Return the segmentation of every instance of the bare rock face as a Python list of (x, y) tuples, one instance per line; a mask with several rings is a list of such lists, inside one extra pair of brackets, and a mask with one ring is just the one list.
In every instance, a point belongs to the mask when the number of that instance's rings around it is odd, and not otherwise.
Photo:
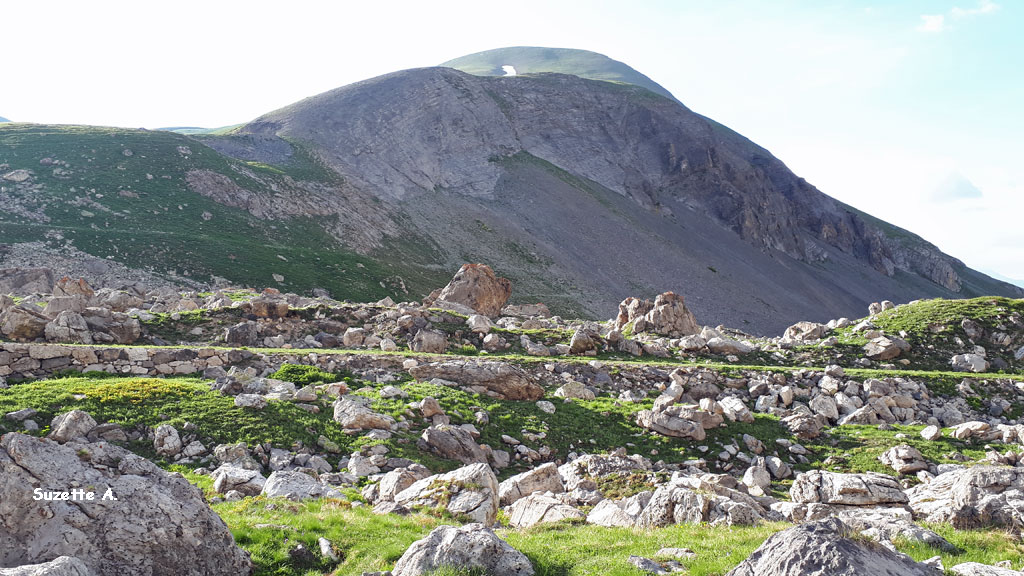
[(511, 295), (511, 282), (505, 278), (497, 277), (489, 266), (482, 264), (464, 264), (446, 287), (442, 289), (437, 299), (464, 305), (485, 316), (492, 317), (500, 316), (502, 310)]
[(495, 361), (456, 360), (418, 365), (409, 371), (412, 376), (420, 380), (428, 380), (436, 378), (452, 381), (491, 396), (508, 400), (536, 401), (543, 397), (544, 389), (531, 378), (526, 372), (514, 365)]
[(839, 520), (833, 518), (823, 521), (803, 524), (772, 535), (747, 559), (727, 574), (727, 576), (803, 576), (811, 574), (827, 574), (831, 576), (936, 576), (937, 571), (929, 566), (917, 563), (907, 556), (878, 545), (851, 538), (857, 534)]
[(60, 312), (55, 319), (47, 324), (44, 329), (44, 334), (47, 340), (51, 342), (93, 344), (92, 335), (88, 325), (80, 313), (68, 310)]
[(677, 473), (669, 483), (658, 487), (637, 518), (637, 526), (644, 528), (651, 528), (683, 523), (702, 523), (736, 525), (758, 525), (769, 512), (760, 503), (748, 494), (732, 489), (718, 481), (721, 477), (706, 475), (702, 477), (681, 475)]
[(395, 495), (394, 502), (407, 508), (422, 506), (429, 508), (443, 506), (452, 514), (464, 514), (474, 521), (490, 525), (495, 522), (498, 509), (498, 481), (490, 467), (485, 464), (479, 463), (463, 467), (448, 473), (434, 475), (417, 481), (407, 488)]
[(967, 529), (992, 526), (1020, 527), (1024, 522), (1024, 469), (987, 466), (976, 466), (946, 472), (934, 478), (930, 482), (913, 487), (908, 491), (909, 503), (917, 520), (928, 522), (948, 522), (958, 529)]
[(478, 569), (490, 576), (533, 576), (534, 570), (528, 558), (497, 537), (488, 527), (482, 524), (468, 524), (460, 527), (444, 526), (434, 529), (427, 537), (412, 544), (398, 561), (392, 571), (393, 576), (419, 576), (443, 567)]
[(0, 317), (0, 333), (9, 338), (24, 340), (32, 340), (44, 336), (46, 326), (49, 322), (48, 318), (39, 311), (26, 306), (14, 306), (6, 309)]
[(443, 354), (447, 349), (448, 343), (446, 335), (441, 331), (425, 330), (419, 330), (409, 343), (410, 350), (420, 353), (431, 354)]
[[(199, 490), (179, 476), (168, 474), (147, 460), (106, 442), (83, 444), (72, 442), (63, 444), (9, 432), (0, 441), (0, 566), (24, 566), (64, 556), (77, 558), (98, 576), (133, 574), (155, 576), (250, 575), (253, 569), (247, 554), (238, 548), (223, 521), (206, 505)], [(34, 500), (33, 485), (44, 491), (70, 491), (75, 484), (94, 494), (94, 500)], [(107, 490), (118, 500), (102, 499)]]
[(819, 470), (814, 470), (797, 476), (790, 490), (792, 501), (798, 503), (815, 503), (858, 506), (886, 504), (902, 504), (907, 502), (908, 498), (895, 478), (882, 474), (875, 473), (849, 474), (837, 473)]
[(25, 295), (35, 293), (49, 293), (54, 285), (54, 278), (53, 271), (48, 268), (5, 268), (0, 270), (0, 294)]

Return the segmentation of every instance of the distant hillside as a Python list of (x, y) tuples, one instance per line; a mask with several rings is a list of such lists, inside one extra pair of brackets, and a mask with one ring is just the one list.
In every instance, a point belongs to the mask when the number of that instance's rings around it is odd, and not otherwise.
[(671, 99), (676, 100), (670, 92), (646, 76), (624, 63), (595, 52), (575, 49), (532, 47), (508, 47), (481, 52), (461, 57), (442, 63), (440, 66), (454, 68), (470, 74), (482, 76), (503, 76), (507, 73), (502, 67), (507, 65), (513, 66), (518, 74), (558, 73), (574, 75), (583, 78), (636, 85)]
[(10, 120), (6, 118), (2, 117), (0, 117), (0, 122), (10, 122)]

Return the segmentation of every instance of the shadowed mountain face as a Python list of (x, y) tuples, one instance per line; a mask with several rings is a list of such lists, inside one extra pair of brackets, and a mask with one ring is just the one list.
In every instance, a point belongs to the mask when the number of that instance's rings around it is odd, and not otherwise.
[[(152, 212), (201, 206), (212, 218), (163, 230), (164, 219), (147, 222), (146, 228), (117, 236), (119, 251), (98, 255), (117, 259), (133, 244), (176, 239), (177, 270), (187, 265), (193, 279), (209, 273), (252, 284), (269, 277), (294, 292), (324, 285), (338, 298), (419, 297), (438, 287), (465, 261), (487, 262), (513, 282), (513, 302), (545, 302), (561, 314), (608, 318), (622, 298), (673, 290), (683, 295), (701, 323), (730, 325), (758, 333), (776, 333), (796, 321), (862, 316), (869, 302), (887, 299), (899, 302), (930, 296), (1020, 295), (1022, 291), (967, 268), (922, 239), (831, 199), (797, 176), (770, 153), (736, 133), (645, 87), (551, 73), (477, 77), (448, 67), (402, 71), (336, 89), (270, 113), (230, 133), (187, 136), (138, 132), (131, 138), (168, 140), (161, 149), (127, 157), (112, 149), (106, 179), (123, 173), (161, 176), (153, 181), (134, 176), (139, 198), (117, 196), (127, 207), (152, 202)], [(66, 212), (65, 229), (79, 228), (92, 244), (76, 241), (78, 247), (100, 246), (119, 224), (96, 226), (77, 209)], [(23, 152), (5, 156), (37, 171), (40, 157), (54, 153), (39, 142), (37, 158)], [(68, 191), (69, 201), (109, 204), (109, 198), (81, 198), (81, 185)], [(43, 175), (22, 185), (28, 198), (37, 198)], [(175, 172), (155, 171), (161, 153), (174, 159)], [(6, 141), (23, 149), (32, 140), (21, 131)], [(174, 201), (145, 191), (158, 181)], [(202, 267), (229, 252), (231, 265)], [(85, 149), (116, 140), (94, 136)], [(221, 242), (215, 251), (203, 240), (212, 234)], [(493, 62), (523, 67), (503, 54)], [(47, 229), (42, 219), (33, 233)]]

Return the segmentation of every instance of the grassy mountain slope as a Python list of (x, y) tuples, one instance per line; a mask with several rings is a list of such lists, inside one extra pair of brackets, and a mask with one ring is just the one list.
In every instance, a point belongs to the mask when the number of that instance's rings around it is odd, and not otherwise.
[[(276, 188), (286, 183), (285, 170), (330, 184), (337, 177), (299, 152), (286, 165), (276, 166), (232, 160), (195, 140), (168, 132), (89, 127), (10, 124), (0, 127), (0, 165), (8, 165), (4, 171), (29, 170), (31, 179), (16, 185), (5, 181), (4, 210), (0, 212), (0, 243), (43, 242), (55, 249), (68, 245), (92, 255), (160, 273), (173, 273), (207, 283), (213, 275), (256, 287), (273, 286), (302, 293), (321, 286), (341, 298), (375, 299), (396, 294), (379, 283), (400, 273), (370, 255), (359, 255), (325, 232), (328, 218), (313, 216), (259, 218), (243, 209), (227, 206), (196, 192), (187, 181), (190, 171), (201, 170), (223, 175), (240, 188), (263, 197), (274, 197)], [(285, 277), (277, 283), (274, 273)]]
[(509, 47), (485, 51), (464, 56), (444, 62), (441, 66), (454, 68), (473, 75), (490, 76), (505, 76), (502, 66), (513, 65), (518, 74), (559, 73), (572, 75), (595, 80), (631, 84), (645, 88), (653, 92), (674, 100), (675, 98), (668, 90), (626, 64), (598, 53), (575, 49), (532, 47)]

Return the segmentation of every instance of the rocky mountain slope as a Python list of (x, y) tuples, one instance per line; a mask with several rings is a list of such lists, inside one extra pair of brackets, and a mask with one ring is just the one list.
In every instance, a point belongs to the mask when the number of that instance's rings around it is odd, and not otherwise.
[(768, 152), (730, 130), (645, 87), (642, 77), (596, 55), (529, 50), (471, 57), (464, 66), (516, 56), (537, 69), (579, 70), (583, 75), (618, 70), (615, 83), (550, 72), (506, 77), (475, 76), (447, 67), (402, 71), (330, 91), (264, 116), (229, 133), (190, 136), (140, 131), (7, 125), (0, 129), (0, 163), (3, 181), (0, 241), (16, 245), (9, 250), (59, 263), (71, 250), (209, 286), (222, 278), (259, 287), (271, 282), (289, 291), (325, 289), (338, 298), (421, 297), (465, 261), (486, 261), (514, 281), (521, 302), (541, 301), (563, 314), (605, 319), (625, 296), (678, 291), (700, 317), (759, 333), (778, 333), (795, 320), (857, 315), (868, 303), (885, 299), (901, 302), (931, 296), (1021, 295), (1021, 290), (972, 270), (924, 240), (831, 199), (795, 175)]

